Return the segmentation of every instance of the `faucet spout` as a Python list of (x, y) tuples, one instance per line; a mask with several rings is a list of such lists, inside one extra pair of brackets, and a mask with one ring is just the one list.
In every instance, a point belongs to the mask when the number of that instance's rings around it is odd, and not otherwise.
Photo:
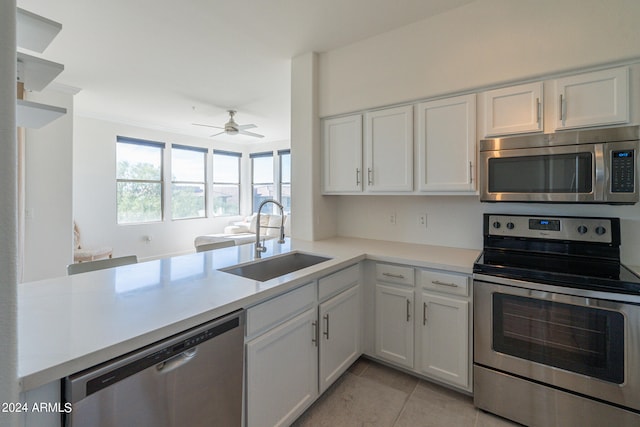
[[(266, 204), (271, 203), (275, 204), (279, 208), (281, 217), (280, 232), (278, 243), (282, 244), (285, 242), (284, 223), (284, 209), (282, 205), (278, 202), (272, 199), (267, 199), (262, 202), (259, 207), (257, 212), (256, 225), (256, 233), (255, 254), (255, 258), (261, 258), (261, 253), (266, 251), (266, 247), (264, 245), (264, 240), (262, 245), (260, 242), (261, 214), (261, 210)], [(265, 228), (277, 228), (273, 227), (265, 226)]]

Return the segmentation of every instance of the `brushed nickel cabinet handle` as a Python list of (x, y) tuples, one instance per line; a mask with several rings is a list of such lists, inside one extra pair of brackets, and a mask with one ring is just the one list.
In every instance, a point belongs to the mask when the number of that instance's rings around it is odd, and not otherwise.
[(383, 276), (395, 278), (400, 279), (405, 279), (405, 276), (401, 274), (394, 274), (385, 272), (381, 274), (383, 275)]
[(323, 331), (323, 334), (326, 338), (328, 341), (329, 337), (329, 314), (327, 314), (323, 317), (326, 323), (326, 329), (324, 333)]
[(473, 182), (472, 161), (469, 161), (469, 183), (472, 184)]
[(432, 284), (444, 286), (453, 287), (458, 287), (458, 285), (454, 283), (450, 283), (444, 282), (438, 280), (434, 280), (433, 279)]
[(410, 311), (410, 301), (408, 298), (406, 301), (406, 321), (409, 322), (411, 318)]
[(425, 301), (423, 304), (423, 325), (426, 325), (427, 319), (427, 304)]
[(317, 348), (318, 344), (318, 324), (317, 320), (312, 322), (313, 332), (312, 342)]
[(564, 121), (563, 103), (564, 103), (563, 96), (564, 95), (560, 94), (559, 101), (559, 119), (560, 121)]
[(368, 185), (373, 185), (372, 173), (372, 169), (370, 168), (368, 168)]
[(360, 184), (360, 169), (358, 168), (356, 168), (356, 185), (359, 186)]
[(538, 126), (541, 122), (541, 105), (540, 98), (536, 98), (537, 119)]

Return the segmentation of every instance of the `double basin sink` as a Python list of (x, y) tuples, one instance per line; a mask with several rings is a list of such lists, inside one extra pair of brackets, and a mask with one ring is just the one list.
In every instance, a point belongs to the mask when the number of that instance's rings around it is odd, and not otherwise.
[(266, 281), (330, 260), (331, 258), (300, 252), (291, 252), (281, 256), (276, 256), (245, 264), (236, 265), (218, 270), (220, 271), (251, 279), (262, 282)]

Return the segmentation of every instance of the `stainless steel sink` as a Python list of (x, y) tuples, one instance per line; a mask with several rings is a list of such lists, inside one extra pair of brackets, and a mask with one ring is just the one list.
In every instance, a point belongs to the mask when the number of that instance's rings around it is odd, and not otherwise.
[(285, 255), (268, 258), (256, 262), (228, 267), (218, 270), (220, 271), (263, 282), (278, 277), (330, 260), (331, 258), (299, 252), (292, 252)]

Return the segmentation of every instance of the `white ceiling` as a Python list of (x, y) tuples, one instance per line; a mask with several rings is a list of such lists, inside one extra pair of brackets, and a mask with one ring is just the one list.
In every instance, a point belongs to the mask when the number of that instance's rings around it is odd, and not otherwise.
[[(82, 89), (74, 99), (77, 114), (205, 138), (217, 130), (194, 126), (193, 122), (223, 125), (228, 119), (227, 109), (237, 109), (236, 121), (240, 124), (254, 123), (258, 126), (251, 131), (266, 135), (263, 141), (288, 140), (290, 131), (290, 58), (306, 52), (331, 50), (435, 15), (468, 3), (474, 0), (181, 0), (18, 0), (18, 6), (61, 23), (64, 28), (41, 57), (64, 64), (65, 70), (55, 82)], [(255, 138), (225, 135), (214, 139), (255, 142)]]

